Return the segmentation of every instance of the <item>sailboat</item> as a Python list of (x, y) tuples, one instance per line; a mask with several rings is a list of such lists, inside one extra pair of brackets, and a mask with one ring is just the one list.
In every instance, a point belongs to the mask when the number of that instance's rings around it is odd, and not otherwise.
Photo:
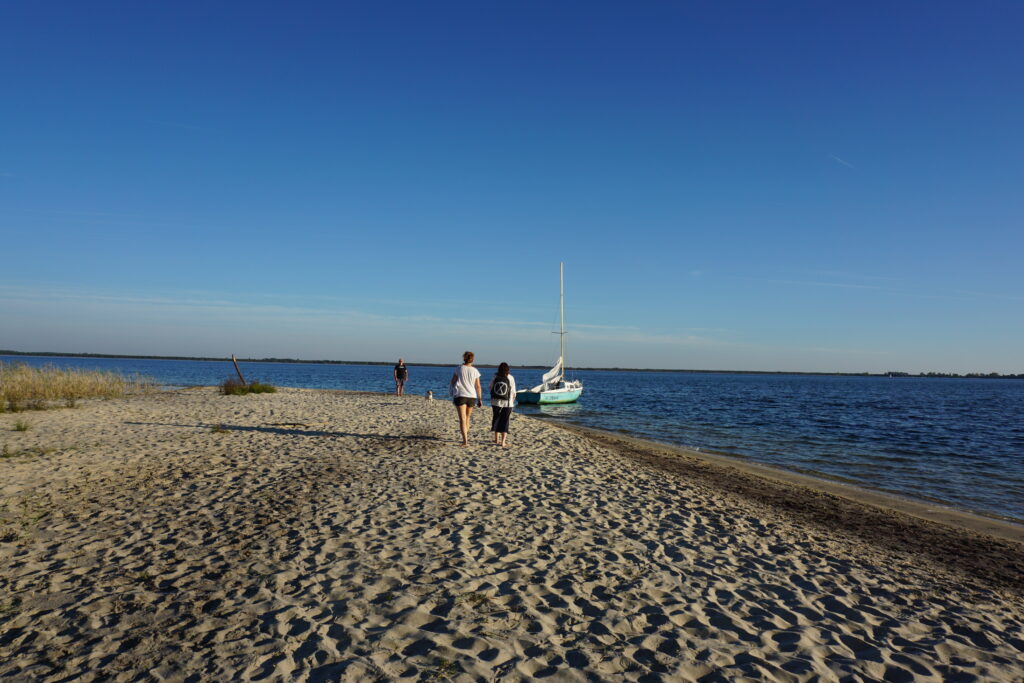
[(542, 376), (540, 384), (530, 389), (518, 391), (516, 396), (519, 403), (540, 404), (560, 404), (577, 402), (583, 390), (582, 382), (578, 380), (566, 381), (564, 374), (564, 360), (565, 356), (564, 341), (566, 333), (564, 319), (564, 263), (560, 263), (560, 329), (558, 333), (560, 341), (560, 354), (558, 360), (552, 368)]

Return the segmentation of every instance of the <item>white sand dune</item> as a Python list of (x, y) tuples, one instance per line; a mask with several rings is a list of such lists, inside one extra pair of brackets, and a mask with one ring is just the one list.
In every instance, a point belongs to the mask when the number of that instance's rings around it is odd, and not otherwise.
[[(477, 412), (469, 450), (458, 447), (455, 411), (448, 402), (382, 395), (296, 390), (269, 395), (225, 397), (207, 388), (125, 400), (88, 402), (78, 409), (0, 416), (0, 440), (8, 456), (0, 460), (0, 678), (15, 680), (514, 680), (550, 677), (554, 680), (1024, 680), (1024, 608), (1019, 544), (887, 514), (892, 526), (853, 502), (837, 508), (829, 495), (732, 471), (712, 462), (694, 460), (678, 471), (655, 462), (662, 454), (515, 416), (509, 451), (488, 445), (489, 409)], [(10, 431), (17, 418), (33, 423), (27, 432)]]

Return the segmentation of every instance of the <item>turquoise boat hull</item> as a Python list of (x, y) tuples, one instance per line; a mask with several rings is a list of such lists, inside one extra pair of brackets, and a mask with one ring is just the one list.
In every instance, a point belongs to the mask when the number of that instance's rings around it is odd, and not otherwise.
[(536, 392), (532, 391), (521, 391), (516, 394), (517, 402), (525, 404), (560, 404), (577, 402), (582, 392), (582, 388), (570, 390), (562, 391), (557, 390), (551, 391)]

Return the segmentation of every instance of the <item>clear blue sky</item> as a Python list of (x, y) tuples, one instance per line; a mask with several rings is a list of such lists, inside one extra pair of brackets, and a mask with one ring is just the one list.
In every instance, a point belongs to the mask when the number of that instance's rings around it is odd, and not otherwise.
[(454, 362), (469, 347), (485, 362), (542, 363), (557, 357), (557, 266), (565, 260), (571, 365), (829, 371), (1024, 371), (1024, 3), (1016, 2), (260, 3), (22, 2), (0, 8), (0, 348), (106, 353), (256, 356)]

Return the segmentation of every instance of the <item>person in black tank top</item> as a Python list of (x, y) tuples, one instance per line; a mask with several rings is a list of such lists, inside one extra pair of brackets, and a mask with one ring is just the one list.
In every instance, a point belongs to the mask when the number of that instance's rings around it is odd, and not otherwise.
[(396, 388), (396, 394), (400, 396), (404, 394), (404, 386), (408, 378), (408, 371), (407, 367), (404, 363), (404, 360), (400, 358), (393, 371)]

